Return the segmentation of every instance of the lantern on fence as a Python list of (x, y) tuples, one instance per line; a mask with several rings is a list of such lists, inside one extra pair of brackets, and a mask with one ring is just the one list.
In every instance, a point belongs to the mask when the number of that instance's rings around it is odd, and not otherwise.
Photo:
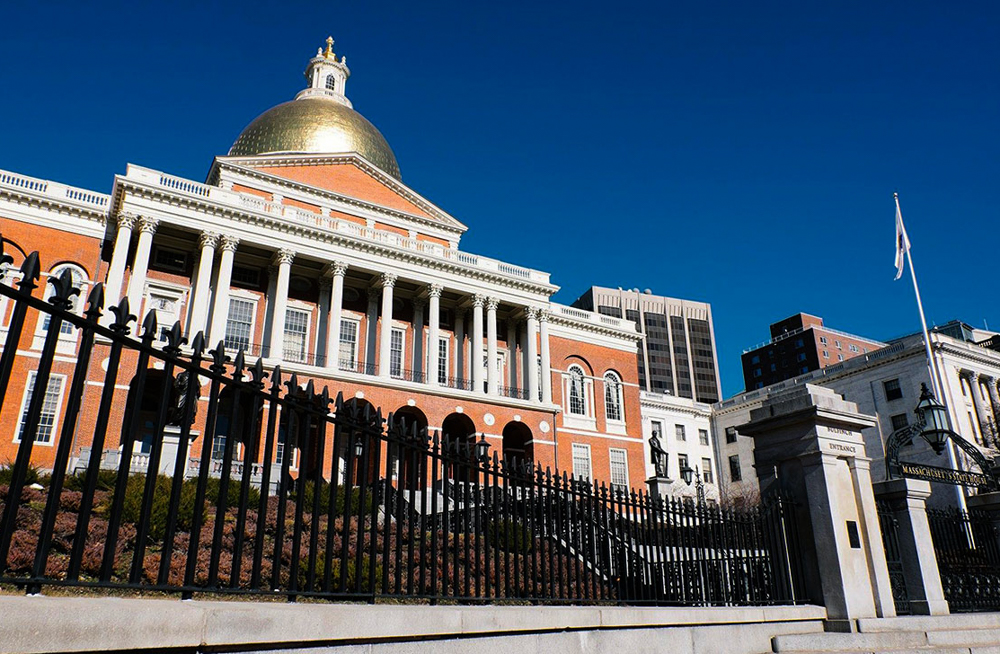
[(949, 428), (946, 408), (936, 400), (933, 394), (928, 388), (926, 384), (922, 384), (920, 399), (916, 407), (916, 412), (920, 421), (926, 424), (920, 434), (934, 450), (938, 454), (942, 453), (952, 432)]

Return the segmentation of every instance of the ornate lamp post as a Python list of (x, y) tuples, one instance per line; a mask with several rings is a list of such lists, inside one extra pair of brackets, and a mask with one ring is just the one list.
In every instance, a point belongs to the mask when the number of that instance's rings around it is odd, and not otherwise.
[(688, 466), (684, 466), (680, 471), (682, 477), (686, 484), (690, 486), (693, 478), (695, 483), (696, 495), (699, 507), (704, 506), (706, 502), (704, 484), (702, 477), (698, 468), (693, 469)]

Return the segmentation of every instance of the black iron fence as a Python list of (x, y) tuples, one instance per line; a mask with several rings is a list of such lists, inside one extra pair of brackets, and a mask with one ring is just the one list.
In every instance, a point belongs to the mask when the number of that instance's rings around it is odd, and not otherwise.
[[(29, 315), (48, 316), (30, 399), (20, 419), (17, 455), (0, 490), (0, 581), (36, 590), (51, 585), (162, 590), (189, 595), (200, 592), (271, 594), (374, 601), (385, 597), (469, 601), (611, 602), (645, 604), (726, 605), (793, 603), (800, 598), (793, 512), (786, 498), (775, 497), (758, 508), (739, 511), (703, 506), (595, 484), (525, 463), (506, 463), (480, 439), (428, 433), (354, 399), (349, 400), (257, 362), (249, 366), (243, 352), (227, 353), (222, 343), (210, 350), (200, 333), (186, 344), (179, 325), (160, 331), (151, 312), (135, 336), (127, 299), (110, 308), (111, 323), (101, 325), (102, 287), (94, 286), (81, 316), (71, 310), (76, 290), (68, 273), (50, 280), (52, 297), (40, 300), (38, 256), (26, 258), (17, 287), (0, 285), (0, 295), (14, 302), (0, 363), (0, 395), (5, 413), (18, 410), (8, 394)], [(38, 477), (31, 464), (36, 441), (48, 424), (46, 398), (63, 324), (75, 327), (77, 357), (61, 375), (68, 381), (50, 475)], [(91, 454), (73, 473), (69, 463), (83, 444)]]
[(995, 611), (1000, 609), (1000, 547), (997, 530), (988, 513), (979, 511), (963, 511), (956, 509), (928, 509), (927, 513), (945, 597), (952, 612), (985, 611)]
[(905, 578), (898, 534), (899, 523), (890, 504), (884, 500), (876, 502), (882, 540), (884, 548), (888, 570), (891, 590), (897, 615), (907, 615), (911, 613), (910, 601)]

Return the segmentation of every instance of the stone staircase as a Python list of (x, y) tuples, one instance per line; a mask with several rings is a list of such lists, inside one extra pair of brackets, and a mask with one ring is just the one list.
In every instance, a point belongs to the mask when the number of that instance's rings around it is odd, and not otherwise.
[(861, 619), (857, 621), (858, 632), (852, 633), (826, 632), (775, 636), (772, 640), (773, 651), (784, 654), (833, 653), (885, 654), (920, 653), (947, 654), (1000, 654), (1000, 613), (982, 613), (942, 616), (919, 616), (876, 619)]

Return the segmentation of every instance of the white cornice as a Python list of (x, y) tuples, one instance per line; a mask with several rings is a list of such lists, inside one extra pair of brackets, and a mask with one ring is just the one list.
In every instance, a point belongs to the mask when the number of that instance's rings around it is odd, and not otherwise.
[[(300, 187), (312, 193), (357, 204), (450, 230), (458, 234), (464, 233), (468, 228), (459, 221), (395, 178), (390, 176), (356, 152), (340, 155), (279, 155), (248, 157), (217, 157), (208, 176), (209, 183), (217, 179), (222, 168), (235, 170), (277, 183)], [(327, 190), (257, 170), (251, 166), (266, 166), (283, 167), (317, 165), (341, 165), (353, 164), (382, 184), (428, 213), (437, 220), (430, 220), (424, 217), (366, 202)]]
[(224, 205), (205, 197), (180, 193), (173, 189), (146, 183), (144, 181), (116, 175), (112, 206), (116, 211), (121, 209), (126, 191), (133, 196), (196, 212), (205, 217), (220, 217), (244, 224), (251, 233), (261, 234), (262, 229), (276, 234), (291, 234), (316, 242), (318, 247), (322, 244), (335, 244), (354, 251), (384, 256), (398, 261), (411, 262), (423, 267), (455, 274), (467, 279), (479, 280), (549, 298), (559, 287), (550, 284), (499, 274), (449, 259), (442, 259), (415, 251), (361, 239), (335, 231), (315, 228), (303, 223), (296, 223), (263, 213)]

